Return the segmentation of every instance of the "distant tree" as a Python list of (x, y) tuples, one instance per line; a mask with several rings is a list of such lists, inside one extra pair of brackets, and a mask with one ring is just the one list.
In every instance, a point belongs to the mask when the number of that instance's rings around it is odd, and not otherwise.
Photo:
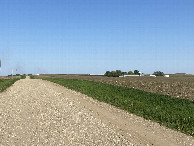
[(123, 72), (120, 70), (115, 70), (117, 71), (113, 71), (109, 72), (111, 71), (105, 71), (107, 72), (103, 75), (110, 77), (118, 77), (122, 75), (124, 74), (122, 73), (127, 74), (127, 72)]
[(114, 76), (113, 75), (113, 73), (109, 71), (105, 71), (107, 72), (103, 75), (110, 77)]
[(134, 70), (134, 74), (138, 74), (140, 72), (138, 70)]
[(110, 71), (105, 71), (107, 72), (103, 75), (108, 76), (110, 73)]
[(126, 72), (122, 72), (122, 75), (126, 75), (128, 73)]
[(156, 71), (152, 74), (154, 75), (159, 76), (164, 76), (164, 73), (160, 71)]
[(121, 76), (122, 75), (122, 71), (120, 70), (116, 70), (116, 76)]
[(113, 77), (119, 77), (118, 73), (115, 71), (113, 71), (111, 72)]
[(129, 71), (128, 74), (133, 74), (133, 72), (131, 71)]

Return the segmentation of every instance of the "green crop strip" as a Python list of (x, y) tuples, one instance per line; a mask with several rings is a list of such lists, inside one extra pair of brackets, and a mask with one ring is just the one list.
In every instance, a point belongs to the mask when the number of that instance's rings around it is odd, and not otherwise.
[(21, 78), (16, 78), (18, 79), (0, 79), (0, 92), (4, 91), (5, 89), (9, 87), (13, 84), (18, 80)]
[(30, 79), (35, 79), (35, 76), (32, 76), (31, 74)]
[(187, 134), (194, 136), (194, 102), (189, 100), (174, 98), (170, 97), (170, 96), (152, 93), (147, 92), (135, 89), (128, 88), (101, 83), (97, 82), (82, 80), (71, 79), (51, 78), (46, 78), (46, 80), (57, 83), (70, 89), (80, 92), (100, 101), (102, 101), (127, 111), (135, 114), (144, 118), (160, 123), (160, 124)]
[(26, 77), (27, 76), (23, 75), (22, 74), (21, 79), (25, 79)]

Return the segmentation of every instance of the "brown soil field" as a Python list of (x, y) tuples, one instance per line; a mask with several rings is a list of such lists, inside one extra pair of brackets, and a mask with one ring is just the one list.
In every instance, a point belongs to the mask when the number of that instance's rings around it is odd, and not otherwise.
[(37, 78), (58, 78), (75, 79), (88, 80), (100, 82), (115, 85), (122, 86), (130, 88), (133, 88), (150, 92), (163, 94), (172, 96), (173, 97), (178, 98), (182, 98), (194, 101), (194, 76), (176, 76), (167, 78), (161, 77), (155, 77), (157, 78), (145, 76), (143, 77), (127, 77), (123, 78), (115, 77), (95, 76), (75, 75), (61, 75), (47, 74), (43, 74), (45, 75), (34, 76)]
[(14, 77), (10, 76), (0, 76), (0, 79), (10, 79), (14, 78), (12, 79), (19, 78), (21, 77), (19, 76), (12, 76)]

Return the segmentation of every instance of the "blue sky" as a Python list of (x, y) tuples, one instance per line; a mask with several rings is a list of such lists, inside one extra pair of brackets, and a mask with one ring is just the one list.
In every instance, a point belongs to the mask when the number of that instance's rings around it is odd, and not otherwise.
[(106, 71), (119, 69), (123, 71), (133, 70), (137, 69), (145, 73), (152, 73), (158, 70), (168, 73), (184, 72), (189, 73), (194, 73), (194, 1), (192, 0), (133, 0), (40, 0), (0, 0), (0, 57), (2, 61), (2, 66), (0, 75), (4, 75), (11, 74), (11, 70), (14, 69), (14, 73), (31, 73), (35, 74), (40, 73), (79, 73), (102, 74)]

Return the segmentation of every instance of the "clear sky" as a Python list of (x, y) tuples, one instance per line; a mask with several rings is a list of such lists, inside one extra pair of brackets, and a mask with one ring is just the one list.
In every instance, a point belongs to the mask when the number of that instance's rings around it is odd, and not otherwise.
[(145, 73), (152, 73), (158, 70), (168, 73), (184, 72), (189, 73), (194, 73), (194, 0), (0, 0), (0, 57), (2, 61), (2, 66), (0, 75), (6, 75), (11, 74), (11, 70), (14, 69), (14, 73), (31, 73), (35, 74), (40, 73), (80, 73), (103, 74), (108, 70), (114, 70), (119, 69), (123, 71), (133, 70), (137, 69)]

